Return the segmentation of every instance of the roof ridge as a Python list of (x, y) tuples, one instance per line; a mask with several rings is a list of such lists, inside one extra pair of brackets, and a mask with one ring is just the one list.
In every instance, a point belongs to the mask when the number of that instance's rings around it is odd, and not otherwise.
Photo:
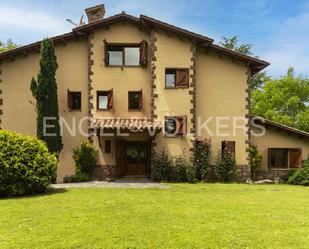
[[(254, 57), (250, 56), (213, 44), (214, 40), (213, 39), (191, 31), (173, 25), (142, 14), (138, 17), (128, 14), (122, 11), (121, 13), (110, 16), (94, 22), (83, 25), (73, 28), (71, 32), (56, 36), (50, 38), (55, 42), (61, 42), (65, 43), (65, 39), (71, 39), (75, 37), (86, 35), (89, 30), (95, 29), (100, 27), (104, 25), (109, 25), (121, 21), (128, 21), (140, 25), (146, 26), (146, 28), (157, 26), (162, 29), (166, 29), (176, 33), (189, 39), (195, 40), (198, 42), (197, 46), (209, 48), (214, 51), (220, 53), (224, 53), (224, 54), (248, 63), (252, 69), (252, 74), (253, 74), (267, 67), (270, 63)], [(14, 56), (20, 54), (18, 53), (24, 54), (35, 49), (40, 47), (41, 40), (24, 46), (1, 53), (0, 54), (0, 60), (10, 58), (14, 59)]]
[(289, 126), (283, 124), (267, 119), (263, 117), (252, 115), (251, 114), (251, 118), (254, 118), (269, 124), (280, 127), (284, 129), (286, 129), (290, 131), (295, 131), (297, 133), (301, 133), (301, 134), (309, 137), (309, 133), (305, 131)]

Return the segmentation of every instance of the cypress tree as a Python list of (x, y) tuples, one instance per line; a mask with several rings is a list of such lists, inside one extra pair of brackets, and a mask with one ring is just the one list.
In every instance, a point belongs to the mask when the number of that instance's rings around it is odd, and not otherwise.
[[(37, 115), (36, 119), (37, 125), (37, 137), (46, 142), (49, 151), (58, 155), (62, 148), (63, 147), (62, 140), (60, 133), (59, 117), (59, 113), (57, 91), (57, 85), (55, 76), (58, 66), (57, 64), (55, 51), (52, 39), (44, 39), (41, 44), (40, 55), (40, 69), (39, 73), (37, 77), (37, 82), (34, 77), (32, 79), (30, 87), (33, 96), (36, 100), (36, 109)], [(45, 127), (43, 126), (45, 121)], [(44, 127), (45, 129), (45, 135), (44, 132)]]

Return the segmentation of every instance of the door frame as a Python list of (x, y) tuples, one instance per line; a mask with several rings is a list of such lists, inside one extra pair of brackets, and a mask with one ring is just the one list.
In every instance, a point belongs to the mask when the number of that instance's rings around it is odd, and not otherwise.
[[(116, 143), (115, 150), (116, 173), (116, 177), (123, 177), (127, 175), (128, 175), (128, 171), (127, 152), (127, 147), (129, 143), (143, 143), (147, 146), (146, 155), (147, 153), (147, 158), (145, 168), (145, 175), (150, 178), (151, 172), (151, 166), (150, 168), (151, 162), (151, 140), (121, 140), (119, 139), (114, 142)], [(142, 175), (140, 176), (144, 176), (144, 174)], [(138, 175), (140, 174), (135, 174)]]

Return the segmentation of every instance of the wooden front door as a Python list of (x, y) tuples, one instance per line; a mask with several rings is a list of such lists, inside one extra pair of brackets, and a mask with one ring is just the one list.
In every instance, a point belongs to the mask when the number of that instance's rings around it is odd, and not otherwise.
[(138, 176), (138, 175), (142, 176), (149, 175), (150, 172), (149, 167), (149, 142), (145, 141), (116, 141), (116, 174), (118, 178), (125, 175)]
[(116, 175), (117, 177), (121, 177), (127, 174), (126, 169), (126, 141), (116, 140)]
[(126, 157), (127, 155), (127, 175), (148, 175), (148, 142), (133, 142), (129, 141), (131, 142), (127, 142)]

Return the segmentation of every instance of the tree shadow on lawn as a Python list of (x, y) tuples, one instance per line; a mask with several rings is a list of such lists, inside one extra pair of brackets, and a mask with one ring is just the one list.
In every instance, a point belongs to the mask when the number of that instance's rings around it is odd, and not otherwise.
[(49, 188), (46, 192), (40, 193), (31, 194), (16, 196), (0, 196), (0, 200), (6, 200), (17, 199), (21, 199), (34, 198), (39, 197), (52, 195), (65, 193), (69, 190), (68, 189), (62, 188), (55, 189), (53, 188)]

